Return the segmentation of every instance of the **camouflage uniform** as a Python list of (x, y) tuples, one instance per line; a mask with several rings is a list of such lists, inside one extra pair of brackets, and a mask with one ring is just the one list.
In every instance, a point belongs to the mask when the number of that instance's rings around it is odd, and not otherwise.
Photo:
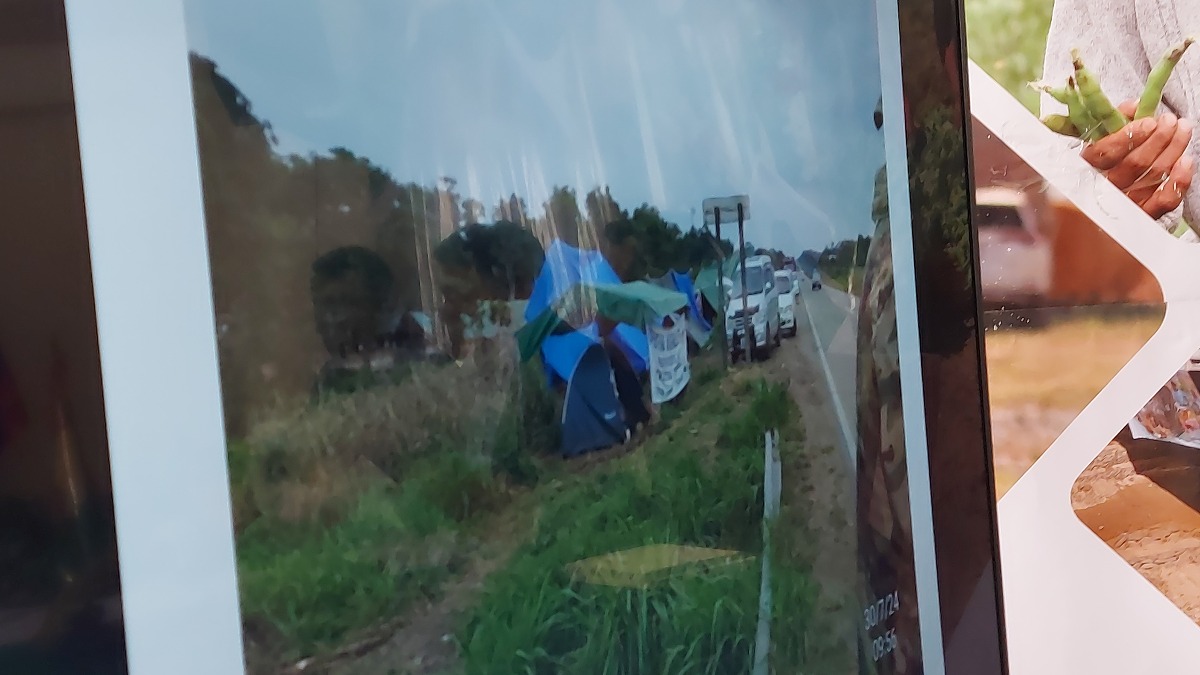
[[(878, 172), (872, 214), (877, 226), (869, 247), (859, 303), (857, 359), (858, 479), (857, 509), (860, 567), (861, 611), (872, 602), (895, 592), (899, 595), (899, 609), (867, 632), (865, 617), (860, 618), (860, 671), (866, 673), (909, 675), (921, 672), (919, 635), (904, 432), (901, 397), (890, 224), (887, 207), (886, 167)], [(894, 628), (898, 643), (892, 652), (875, 661), (872, 641)]]

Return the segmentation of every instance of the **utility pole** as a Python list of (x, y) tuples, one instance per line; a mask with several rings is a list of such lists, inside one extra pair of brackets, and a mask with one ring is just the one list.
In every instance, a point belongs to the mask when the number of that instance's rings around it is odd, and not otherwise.
[(726, 331), (726, 320), (724, 278), (724, 266), (725, 258), (721, 241), (721, 216), (719, 207), (714, 207), (713, 211), (718, 253), (717, 267), (718, 277), (718, 318), (721, 324), (720, 336), (723, 353), (722, 359), (727, 368), (730, 364), (730, 359), (728, 337)]
[[(742, 301), (743, 307), (741, 312), (742, 330), (746, 338), (746, 355), (749, 359), (749, 329), (752, 325), (745, 307), (747, 302), (746, 281), (747, 274), (745, 269), (746, 245), (744, 233), (744, 224), (749, 216), (749, 195), (734, 195), (736, 196), (709, 198), (704, 200), (703, 209), (706, 226), (710, 215), (715, 228), (718, 252), (718, 281), (722, 318), (726, 319), (724, 306), (731, 298), (726, 297), (724, 282), (724, 265), (726, 258), (722, 245), (721, 232), (722, 216), (737, 214), (739, 250), (737, 254), (742, 268)], [(726, 334), (722, 336), (727, 354), (731, 345)], [(726, 320), (725, 331), (734, 328)]]
[(740, 201), (737, 206), (740, 255), (742, 304), (743, 332), (745, 348), (744, 355), (748, 361), (751, 356), (752, 344), (748, 330), (753, 326), (748, 310), (747, 275), (744, 230), (744, 206)]

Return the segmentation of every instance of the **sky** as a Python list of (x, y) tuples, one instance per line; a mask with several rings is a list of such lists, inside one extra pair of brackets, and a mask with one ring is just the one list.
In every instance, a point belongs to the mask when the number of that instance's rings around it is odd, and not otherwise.
[(525, 198), (534, 214), (556, 184), (573, 186), (581, 196), (596, 185), (607, 185), (624, 209), (649, 203), (683, 228), (703, 222), (699, 212), (704, 198), (748, 194), (747, 241), (793, 254), (871, 231), (870, 208), (875, 173), (883, 164), (883, 135), (872, 123), (880, 88), (874, 0), (408, 0), (187, 0), (190, 49), (208, 57), (251, 101), (255, 114), (273, 124), (282, 152), (309, 153), (343, 146), (389, 170), (396, 179), (432, 185), (439, 176), (454, 176), (462, 194), (490, 205), (512, 192)]

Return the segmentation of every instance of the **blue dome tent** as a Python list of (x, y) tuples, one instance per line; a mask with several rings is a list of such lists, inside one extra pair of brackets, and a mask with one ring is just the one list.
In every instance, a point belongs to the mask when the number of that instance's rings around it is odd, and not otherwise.
[[(579, 249), (556, 239), (546, 252), (543, 266), (535, 283), (525, 311), (525, 322), (531, 322), (575, 285), (622, 284), (621, 280), (608, 262), (599, 251)], [(564, 342), (561, 335), (547, 338), (542, 348), (543, 360), (552, 383), (569, 381), (575, 363), (582, 354), (582, 343), (575, 341)], [(612, 338), (621, 348), (639, 375), (647, 370), (649, 361), (649, 345), (647, 336), (641, 328), (620, 322), (614, 330)], [(598, 324), (594, 320), (585, 326), (575, 326), (577, 331), (591, 336), (596, 343), (600, 341)]]
[[(637, 411), (644, 408), (639, 391), (635, 402), (629, 381), (647, 370), (649, 362), (649, 342), (644, 330), (626, 323), (618, 323), (608, 336), (609, 348), (615, 346), (625, 358), (611, 358), (594, 317), (585, 325), (575, 326), (573, 331), (550, 334), (541, 339), (539, 351), (550, 385), (567, 384), (562, 416), (562, 451), (565, 456), (575, 456), (621, 443), (626, 439), (631, 425), (645, 420)], [(546, 252), (545, 261), (533, 288), (525, 313), (526, 324), (534, 323), (567, 292), (578, 286), (621, 285), (622, 281), (600, 252), (580, 250), (556, 239)], [(624, 384), (619, 395), (618, 379)]]

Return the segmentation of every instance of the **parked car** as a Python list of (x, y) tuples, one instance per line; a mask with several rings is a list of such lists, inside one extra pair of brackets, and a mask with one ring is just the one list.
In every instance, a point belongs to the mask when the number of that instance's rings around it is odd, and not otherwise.
[(981, 266), (982, 295), (985, 309), (1028, 306), (1034, 304), (1048, 292), (1051, 283), (1052, 253), (1050, 242), (1039, 232), (1037, 213), (1021, 190), (1006, 188), (989, 187), (977, 189), (974, 222), (977, 231), (980, 259), (987, 262)]
[(775, 272), (775, 284), (779, 293), (779, 301), (780, 327), (785, 337), (794, 337), (797, 332), (797, 327), (795, 315), (797, 300), (798, 287), (795, 281), (793, 272), (785, 270)]
[(751, 357), (769, 358), (773, 347), (778, 346), (781, 340), (780, 327), (779, 292), (775, 280), (773, 263), (768, 255), (746, 257), (745, 309), (743, 303), (742, 272), (739, 266), (731, 275), (732, 284), (726, 311), (726, 333), (732, 357), (735, 361), (745, 352), (744, 335), (749, 334)]

